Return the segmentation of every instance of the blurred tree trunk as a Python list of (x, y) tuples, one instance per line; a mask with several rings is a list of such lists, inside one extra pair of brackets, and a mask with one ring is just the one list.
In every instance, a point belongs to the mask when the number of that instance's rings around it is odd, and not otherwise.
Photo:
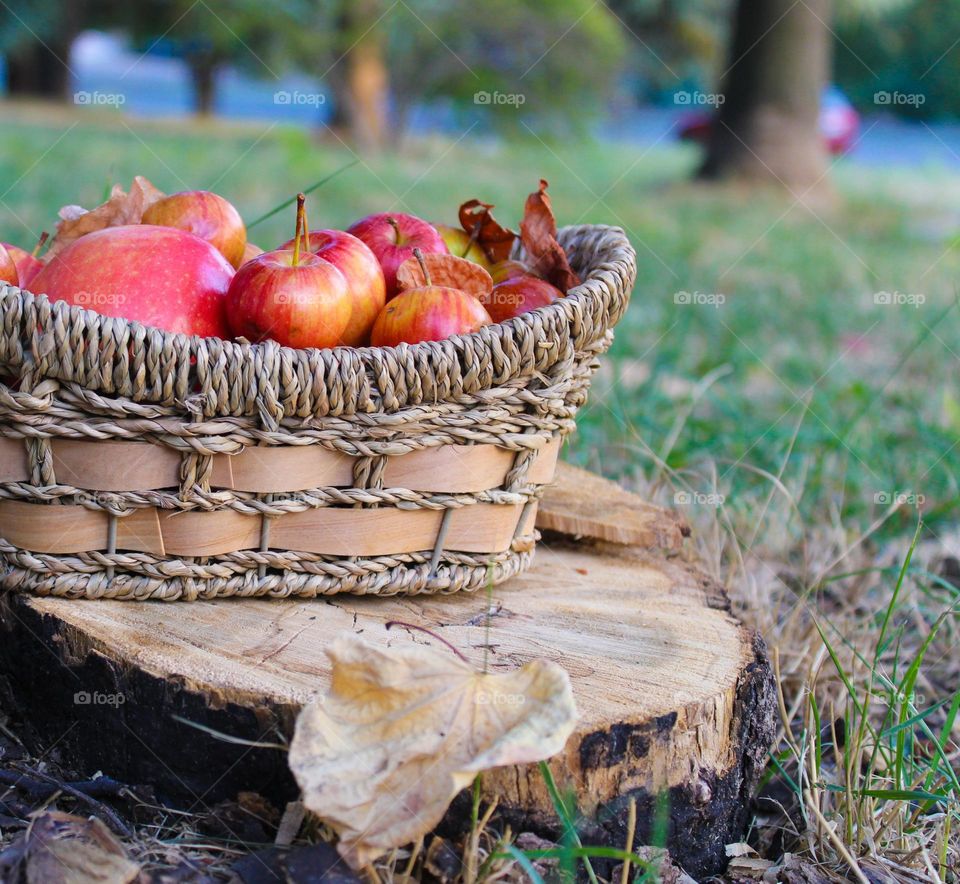
[(215, 107), (216, 85), (216, 75), (219, 65), (219, 61), (213, 53), (204, 52), (190, 55), (186, 60), (190, 71), (194, 92), (194, 112), (199, 116), (209, 116), (213, 114)]
[(827, 153), (819, 128), (820, 95), (830, 73), (830, 0), (737, 0), (728, 68), (721, 83), (722, 103), (699, 175), (708, 179), (733, 178), (781, 183), (799, 196), (807, 189), (826, 186)]
[(340, 57), (328, 76), (336, 97), (333, 124), (346, 127), (352, 141), (362, 149), (376, 151), (383, 147), (387, 139), (389, 75), (385, 59), (384, 35), (381, 26), (372, 26), (381, 15), (380, 0), (347, 0), (340, 17)]
[(70, 99), (73, 85), (69, 65), (71, 47), (81, 27), (86, 4), (81, 0), (59, 4), (53, 16), (55, 32), (44, 34), (43, 39), (36, 38), (24, 28), (22, 33), (23, 41), (9, 52), (6, 59), (8, 92), (12, 95), (38, 97), (65, 101)]

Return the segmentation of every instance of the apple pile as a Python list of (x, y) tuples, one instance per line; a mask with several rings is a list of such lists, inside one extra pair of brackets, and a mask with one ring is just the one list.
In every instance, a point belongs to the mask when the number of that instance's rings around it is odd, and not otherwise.
[[(309, 229), (304, 194), (298, 195), (294, 238), (267, 252), (248, 241), (244, 221), (234, 206), (220, 195), (202, 190), (166, 195), (139, 176), (128, 193), (116, 185), (106, 203), (88, 212), (77, 205), (62, 208), (56, 235), (44, 254), (46, 234), (31, 253), (10, 244), (0, 244), (0, 281), (104, 314), (190, 335), (277, 342), (293, 348), (384, 347), (439, 340), (507, 320), (555, 301), (580, 282), (559, 243), (546, 180), (527, 198), (519, 235), (498, 223), (491, 214), (492, 205), (471, 199), (459, 208), (459, 227), (431, 223), (406, 213), (378, 213), (359, 220), (346, 230)], [(510, 258), (517, 240), (523, 243), (527, 263)]]

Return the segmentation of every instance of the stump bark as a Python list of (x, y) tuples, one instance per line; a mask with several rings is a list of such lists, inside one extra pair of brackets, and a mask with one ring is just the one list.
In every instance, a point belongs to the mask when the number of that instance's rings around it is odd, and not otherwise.
[[(724, 844), (740, 840), (749, 817), (751, 795), (774, 733), (775, 704), (771, 671), (762, 640), (737, 621), (721, 588), (693, 566), (658, 550), (599, 542), (572, 542), (555, 535), (539, 549), (533, 569), (486, 594), (388, 598), (339, 597), (313, 600), (231, 600), (185, 603), (95, 602), (7, 595), (0, 599), (0, 688), (3, 704), (24, 722), (37, 749), (53, 747), (78, 770), (101, 771), (126, 782), (151, 784), (163, 798), (190, 809), (252, 789), (280, 803), (297, 795), (284, 752), (272, 745), (289, 740), (298, 709), (325, 693), (330, 672), (324, 649), (336, 635), (350, 630), (380, 644), (431, 640), (420, 632), (384, 628), (391, 619), (429, 627), (480, 662), (486, 652), (491, 668), (512, 668), (540, 656), (558, 661), (570, 674), (581, 720), (551, 768), (559, 785), (575, 793), (584, 843), (625, 846), (628, 805), (633, 798), (638, 808), (637, 845), (647, 843), (660, 807), (666, 808), (668, 845), (675, 859), (694, 877), (715, 873), (725, 866)], [(517, 831), (557, 837), (560, 827), (537, 766), (498, 769), (483, 776), (485, 797), (499, 799), (499, 815)], [(442, 825), (449, 832), (470, 824), (467, 803), (457, 800)], [(651, 537), (678, 538), (675, 518), (661, 514), (674, 528), (651, 529)]]

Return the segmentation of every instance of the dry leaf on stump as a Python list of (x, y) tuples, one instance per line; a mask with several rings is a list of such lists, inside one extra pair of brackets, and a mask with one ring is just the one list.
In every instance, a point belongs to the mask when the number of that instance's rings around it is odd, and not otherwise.
[(496, 766), (525, 764), (547, 759), (561, 750), (574, 727), (576, 714), (569, 677), (557, 663), (538, 659), (519, 669), (498, 673), (481, 673), (457, 658), (422, 645), (387, 648), (369, 645), (353, 635), (336, 640), (327, 652), (332, 662), (332, 689), (322, 702), (307, 706), (299, 716), (289, 756), (289, 764), (302, 790), (304, 803), (340, 835), (339, 852), (357, 870), (390, 850), (415, 840), (437, 826), (456, 794), (472, 782), (478, 773)]
[(42, 260), (48, 261), (69, 244), (84, 235), (109, 227), (133, 224), (139, 224), (146, 209), (166, 195), (143, 176), (136, 176), (128, 194), (120, 185), (115, 184), (107, 201), (89, 212), (76, 204), (61, 208), (59, 215), (62, 220), (57, 225), (57, 232)]
[[(450, 255), (438, 254), (423, 254), (422, 258), (432, 285), (447, 286), (461, 290), (481, 300), (491, 293), (494, 281), (485, 268), (470, 260)], [(404, 261), (397, 270), (397, 283), (401, 291), (426, 285), (426, 280), (423, 270), (417, 258), (413, 257)]]
[(516, 233), (502, 225), (493, 218), (491, 211), (494, 206), (476, 199), (472, 199), (462, 204), (459, 210), (459, 219), (463, 230), (474, 238), (492, 262), (498, 262), (509, 258), (514, 244), (518, 237)]
[(527, 198), (521, 228), (521, 238), (529, 263), (533, 266), (535, 273), (555, 286), (565, 294), (571, 288), (580, 284), (580, 279), (570, 266), (566, 253), (557, 240), (557, 227), (550, 199), (547, 193), (548, 181), (541, 179), (539, 189)]

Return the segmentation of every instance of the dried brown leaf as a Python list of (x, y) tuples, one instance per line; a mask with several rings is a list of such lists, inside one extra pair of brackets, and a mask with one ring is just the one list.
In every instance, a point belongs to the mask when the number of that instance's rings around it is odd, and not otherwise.
[(64, 206), (59, 213), (61, 220), (57, 225), (57, 232), (42, 260), (48, 261), (69, 244), (84, 235), (109, 227), (140, 223), (146, 209), (166, 195), (143, 176), (135, 176), (129, 194), (119, 185), (115, 184), (107, 201), (89, 212), (78, 205)]
[(516, 233), (502, 225), (493, 218), (491, 210), (495, 206), (473, 199), (461, 204), (459, 211), (459, 219), (463, 230), (472, 236), (478, 231), (474, 238), (492, 262), (497, 262), (508, 259), (513, 246), (518, 237)]
[(570, 266), (566, 253), (557, 240), (557, 227), (550, 199), (547, 193), (548, 181), (541, 179), (539, 189), (528, 197), (525, 206), (523, 219), (521, 223), (521, 239), (527, 254), (528, 261), (532, 266), (536, 275), (550, 282), (565, 294), (571, 288), (580, 284), (580, 279)]
[(95, 818), (87, 819), (56, 811), (48, 811), (35, 818), (27, 836), (25, 867), (26, 884), (127, 884), (137, 879), (141, 867), (128, 858), (123, 848), (101, 821)]
[[(424, 254), (422, 257), (432, 284), (460, 289), (481, 300), (491, 293), (493, 286), (492, 278), (487, 270), (473, 261), (451, 255), (437, 254)], [(400, 291), (425, 285), (426, 281), (422, 268), (417, 258), (413, 257), (403, 262), (397, 270), (397, 283)]]
[(289, 755), (290, 766), (302, 790), (304, 804), (340, 835), (339, 852), (357, 870), (390, 850), (416, 840), (437, 826), (455, 795), (484, 770), (498, 766), (524, 764), (546, 759), (560, 751), (574, 727), (576, 713), (568, 674), (556, 663), (538, 659), (517, 670), (481, 674), (459, 659), (425, 646), (377, 647), (349, 635), (335, 641), (327, 652), (332, 662), (332, 685), (323, 702), (306, 706), (299, 716)]

